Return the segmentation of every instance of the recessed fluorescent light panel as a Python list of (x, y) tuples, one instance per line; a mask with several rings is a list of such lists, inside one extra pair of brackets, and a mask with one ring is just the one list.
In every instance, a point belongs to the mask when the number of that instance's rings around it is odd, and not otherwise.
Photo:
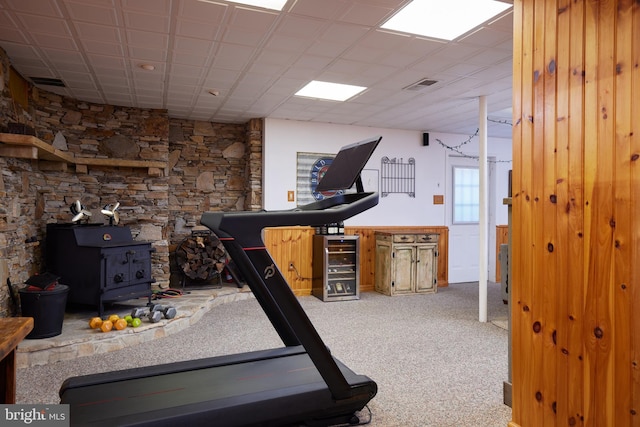
[(434, 38), (448, 40), (452, 40), (476, 27), (513, 6), (500, 1), (488, 0), (414, 0), (381, 26), (382, 28)]
[(229, 2), (234, 3), (243, 4), (253, 6), (280, 11), (282, 10), (287, 1), (288, 0), (228, 0)]
[(365, 90), (366, 87), (357, 86), (342, 84), (319, 81), (311, 81), (294, 95), (298, 96), (314, 98), (338, 101), (344, 101), (352, 97)]

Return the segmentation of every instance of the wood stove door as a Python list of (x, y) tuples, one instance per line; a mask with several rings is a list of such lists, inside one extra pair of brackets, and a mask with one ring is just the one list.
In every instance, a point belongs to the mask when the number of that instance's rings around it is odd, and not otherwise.
[(105, 289), (112, 289), (130, 285), (130, 269), (132, 255), (127, 247), (121, 247), (119, 248), (111, 248), (103, 250), (104, 274), (103, 282)]
[(142, 245), (134, 245), (110, 248), (103, 249), (104, 271), (104, 285), (107, 290), (136, 284), (153, 282), (151, 275), (151, 254), (152, 250), (149, 244)]
[(131, 283), (146, 283), (153, 282), (151, 275), (151, 254), (153, 250), (148, 243), (144, 245), (140, 245), (132, 246), (128, 249), (135, 252), (130, 259), (130, 279)]

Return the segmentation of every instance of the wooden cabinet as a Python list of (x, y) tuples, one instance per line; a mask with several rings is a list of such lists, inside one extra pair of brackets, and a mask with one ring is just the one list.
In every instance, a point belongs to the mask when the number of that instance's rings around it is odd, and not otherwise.
[(437, 262), (438, 234), (417, 234), (376, 232), (375, 290), (386, 295), (391, 295), (437, 292)]
[(359, 298), (359, 247), (358, 236), (332, 235), (313, 235), (313, 273), (312, 294), (322, 300), (327, 301), (350, 300)]

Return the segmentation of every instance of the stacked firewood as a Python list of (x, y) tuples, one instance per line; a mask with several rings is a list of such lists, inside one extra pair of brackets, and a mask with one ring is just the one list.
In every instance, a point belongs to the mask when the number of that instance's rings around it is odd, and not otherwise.
[(207, 280), (213, 278), (216, 273), (219, 274), (224, 268), (226, 264), (226, 252), (218, 237), (212, 234), (204, 235), (195, 235), (185, 238), (176, 250), (176, 258), (177, 264), (182, 270), (186, 277), (192, 280)]

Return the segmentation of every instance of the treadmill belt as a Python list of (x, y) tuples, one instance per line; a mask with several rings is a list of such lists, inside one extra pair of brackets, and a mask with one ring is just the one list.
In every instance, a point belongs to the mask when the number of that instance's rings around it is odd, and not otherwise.
[[(168, 373), (152, 376), (122, 380), (68, 389), (63, 392), (62, 403), (70, 404), (73, 408), (72, 420), (74, 425), (82, 425), (120, 418), (125, 419), (135, 415), (165, 411), (170, 408), (205, 404), (207, 411), (227, 406), (229, 400), (253, 402), (286, 395), (288, 390), (293, 394), (316, 392), (328, 393), (325, 383), (306, 352), (289, 356), (235, 364)], [(348, 380), (364, 380), (344, 365), (337, 361)]]

